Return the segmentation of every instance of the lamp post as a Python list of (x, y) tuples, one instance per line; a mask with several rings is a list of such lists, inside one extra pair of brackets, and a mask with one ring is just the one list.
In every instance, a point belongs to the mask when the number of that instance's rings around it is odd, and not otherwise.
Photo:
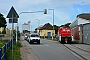
[(52, 39), (53, 41), (54, 33), (54, 9), (48, 9), (53, 11), (53, 28)]
[(39, 19), (35, 19), (38, 20), (38, 28), (40, 24), (40, 20)]
[(29, 33), (30, 31), (30, 25), (31, 21), (28, 21), (29, 27)]
[(31, 29), (31, 33), (32, 31), (32, 25), (30, 25)]
[[(40, 20), (39, 19), (35, 19), (38, 20), (38, 27), (39, 29)], [(40, 33), (38, 28), (37, 33), (39, 34)]]
[[(44, 12), (44, 14), (47, 14), (47, 9), (44, 9), (44, 11), (40, 11), (30, 12), (22, 12), (18, 14), (21, 15), (23, 13), (33, 13)], [(18, 27), (18, 24), (17, 25)], [(16, 33), (17, 33), (17, 32), (16, 31)]]

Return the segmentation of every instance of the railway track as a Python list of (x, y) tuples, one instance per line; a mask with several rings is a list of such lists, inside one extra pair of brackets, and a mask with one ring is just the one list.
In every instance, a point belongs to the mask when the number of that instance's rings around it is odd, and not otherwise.
[[(75, 44), (63, 44), (63, 46), (67, 48), (69, 50), (76, 55), (82, 59), (80, 60), (84, 59), (82, 60), (89, 60), (84, 56), (75, 51), (75, 49), (79, 50), (80, 51), (84, 51), (82, 52), (89, 53), (90, 55), (90, 52), (83, 49), (74, 45)], [(73, 49), (69, 47), (71, 47), (75, 48)], [(68, 45), (70, 46), (67, 46)]]
[(90, 52), (86, 50), (76, 46), (73, 44), (69, 44), (79, 49), (88, 53), (90, 53)]

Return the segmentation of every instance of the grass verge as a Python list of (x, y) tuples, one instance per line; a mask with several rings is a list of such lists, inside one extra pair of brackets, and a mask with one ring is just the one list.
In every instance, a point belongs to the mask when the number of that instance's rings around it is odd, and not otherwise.
[(0, 40), (0, 47), (1, 47), (10, 40)]
[(12, 56), (12, 50), (8, 49), (10, 50), (7, 50), (6, 57), (7, 60), (21, 60), (20, 50), (21, 44), (18, 40), (17, 45), (15, 41), (14, 43), (13, 48), (13, 59)]

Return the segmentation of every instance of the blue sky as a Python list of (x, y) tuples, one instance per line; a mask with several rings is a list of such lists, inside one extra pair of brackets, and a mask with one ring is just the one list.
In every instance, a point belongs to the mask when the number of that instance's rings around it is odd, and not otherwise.
[[(90, 13), (90, 0), (8, 0), (10, 1), (6, 0), (0, 0), (0, 4), (1, 8), (0, 9), (0, 14), (1, 12), (4, 16), (5, 17), (6, 17), (8, 13), (12, 6), (14, 7), (18, 14), (22, 12), (31, 12), (40, 11), (44, 11), (44, 8), (45, 10), (46, 8), (48, 13), (46, 14), (45, 14), (42, 12), (37, 13), (21, 14), (19, 20), (19, 29), (22, 33), (22, 24), (25, 23), (27, 23), (30, 19), (31, 23), (32, 29), (33, 30), (38, 27), (38, 21), (36, 19), (40, 20), (40, 25), (43, 25), (47, 23), (51, 23), (52, 25), (53, 21), (53, 19), (52, 15), (53, 17), (53, 12), (50, 10), (47, 9), (55, 9), (54, 10), (54, 24), (59, 26), (66, 23), (71, 22), (77, 18), (75, 17), (79, 14), (84, 13)], [(13, 25), (8, 23), (8, 19), (6, 19), (7, 23), (7, 28), (11, 28), (12, 26)], [(16, 27), (16, 24), (15, 25)]]

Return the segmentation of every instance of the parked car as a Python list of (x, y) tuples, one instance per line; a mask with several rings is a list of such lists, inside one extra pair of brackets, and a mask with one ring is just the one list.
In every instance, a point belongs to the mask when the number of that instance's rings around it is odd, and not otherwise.
[(28, 34), (25, 34), (24, 36), (24, 40), (27, 40)]
[(30, 44), (35, 43), (41, 44), (40, 43), (40, 38), (39, 34), (35, 33), (31, 33), (28, 37), (28, 41)]

